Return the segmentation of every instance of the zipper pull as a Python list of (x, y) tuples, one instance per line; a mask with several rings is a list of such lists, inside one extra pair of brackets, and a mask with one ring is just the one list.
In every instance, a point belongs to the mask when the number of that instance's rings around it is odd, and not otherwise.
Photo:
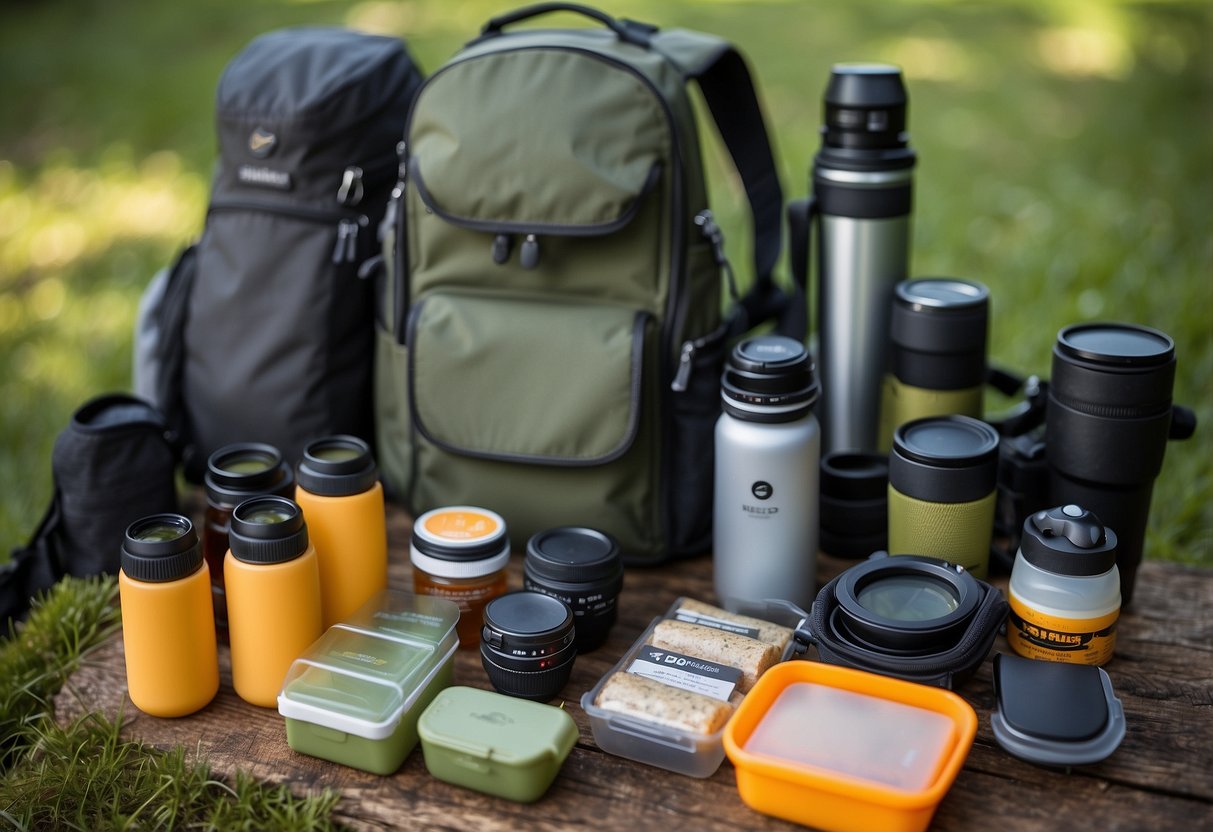
[(718, 266), (724, 270), (731, 298), (736, 302), (739, 298), (739, 294), (734, 273), (724, 249), (724, 235), (722, 230), (715, 221), (713, 213), (708, 209), (704, 209), (694, 216), (694, 223), (699, 229), (702, 236), (712, 244), (714, 258)]
[(538, 265), (539, 259), (539, 247), (535, 234), (527, 234), (520, 248), (520, 265), (525, 269), (533, 269)]
[(511, 246), (511, 240), (509, 236), (505, 234), (498, 234), (494, 238), (491, 248), (491, 255), (494, 262), (499, 265), (506, 263), (509, 257)]
[(349, 166), (343, 172), (342, 181), (337, 193), (337, 199), (340, 204), (351, 207), (357, 205), (361, 200), (364, 194), (363, 171), (359, 166)]
[(697, 349), (695, 341), (687, 340), (682, 345), (677, 372), (671, 384), (671, 391), (682, 393), (687, 390), (691, 374), (694, 359)]
[(694, 222), (703, 237), (712, 243), (714, 256), (718, 265), (723, 265), (727, 259), (724, 250), (724, 237), (723, 232), (715, 222), (713, 213), (709, 209), (705, 209), (694, 216)]
[(350, 233), (350, 225), (349, 221), (345, 219), (341, 219), (338, 223), (337, 228), (337, 236), (331, 259), (334, 264), (340, 264), (344, 262), (346, 249), (346, 240)]
[(334, 264), (351, 263), (357, 260), (357, 242), (359, 234), (359, 227), (370, 222), (365, 216), (358, 219), (341, 219), (338, 223), (336, 240), (331, 259)]
[(346, 248), (345, 253), (347, 262), (354, 263), (357, 259), (357, 245), (359, 234), (360, 225), (364, 224), (369, 221), (364, 217), (360, 217), (361, 222), (353, 220), (348, 221), (349, 230), (346, 237)]

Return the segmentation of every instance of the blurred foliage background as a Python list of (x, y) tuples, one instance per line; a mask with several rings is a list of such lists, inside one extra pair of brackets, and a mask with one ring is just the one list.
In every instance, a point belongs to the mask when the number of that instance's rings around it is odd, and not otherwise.
[[(903, 66), (911, 96), (910, 131), (919, 157), (912, 274), (975, 277), (994, 294), (991, 357), (1020, 370), (1047, 374), (1055, 332), (1066, 323), (1096, 319), (1134, 321), (1160, 328), (1175, 337), (1179, 361), (1175, 400), (1196, 407), (1202, 423), (1195, 440), (1172, 446), (1155, 492), (1147, 555), (1213, 565), (1213, 226), (1213, 5), (1203, 3), (1006, 0), (976, 4), (932, 0), (824, 2), (600, 1), (616, 15), (725, 34), (745, 51), (760, 85), (788, 197), (804, 193), (820, 120), (820, 97), (832, 63), (847, 60), (887, 60)], [(215, 145), (211, 110), (215, 84), (224, 65), (252, 36), (286, 25), (337, 24), (403, 36), (425, 70), (435, 69), (508, 2), (417, 0), (359, 2), (232, 0), (187, 4), (134, 0), (29, 0), (0, 5), (0, 469), (0, 559), (32, 533), (51, 494), (50, 454), (54, 438), (85, 398), (130, 386), (131, 333), (139, 295), (153, 273), (201, 230)], [(717, 144), (708, 139), (713, 208), (724, 221), (732, 258), (742, 272), (748, 257), (743, 195)]]

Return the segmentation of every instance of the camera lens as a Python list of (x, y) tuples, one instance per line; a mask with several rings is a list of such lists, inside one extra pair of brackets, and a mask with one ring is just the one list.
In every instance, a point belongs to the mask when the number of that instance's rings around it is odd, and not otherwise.
[(127, 527), (120, 555), (121, 570), (132, 579), (150, 582), (172, 581), (193, 574), (202, 562), (202, 554), (197, 533), (189, 519), (180, 515), (167, 513), (148, 516), (136, 521)]
[(1047, 409), (1047, 458), (1050, 469), (1050, 500), (1055, 504), (1080, 504), (1115, 527), (1120, 546), (1117, 555), (1124, 604), (1131, 601), (1137, 567), (1141, 559), (1154, 480), (1161, 470), (1172, 421), (1172, 391), (1176, 367), (1174, 341), (1163, 332), (1131, 324), (1111, 323), (1087, 323), (1068, 326), (1060, 331), (1054, 348)]
[(932, 580), (917, 576), (897, 575), (869, 584), (858, 592), (857, 599), (860, 606), (872, 613), (896, 621), (919, 621), (936, 619), (955, 611), (960, 601), (950, 587), (945, 587)]
[(839, 630), (870, 647), (903, 654), (927, 654), (937, 652), (960, 640), (981, 598), (981, 590), (976, 580), (966, 572), (938, 560), (908, 556), (898, 556), (870, 561), (854, 567), (842, 576), (837, 586), (838, 615), (835, 625)]
[(481, 635), (482, 664), (494, 688), (500, 693), (536, 701), (547, 701), (557, 696), (568, 681), (576, 655), (574, 616), (572, 611), (562, 600), (537, 592), (524, 590), (505, 594), (490, 601), (484, 608), (484, 624)]
[(575, 618), (577, 652), (588, 652), (602, 645), (616, 619), (616, 601), (623, 584), (623, 568), (619, 545), (610, 535), (593, 529), (580, 527), (562, 527), (539, 532), (528, 541), (524, 567), (524, 589), (540, 592), (560, 600), (572, 608)]

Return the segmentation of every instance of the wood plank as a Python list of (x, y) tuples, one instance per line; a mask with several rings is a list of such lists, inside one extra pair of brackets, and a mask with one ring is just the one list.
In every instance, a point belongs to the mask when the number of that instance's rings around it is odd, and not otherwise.
[[(88, 711), (126, 715), (125, 733), (164, 749), (180, 743), (204, 756), (218, 775), (229, 777), (240, 768), (267, 782), (285, 783), (300, 792), (322, 787), (341, 790), (338, 818), (358, 829), (394, 828), (401, 825), (486, 830), (529, 828), (549, 831), (576, 825), (590, 829), (646, 828), (684, 824), (703, 830), (778, 830), (798, 827), (749, 811), (737, 796), (733, 770), (727, 761), (713, 777), (698, 781), (612, 756), (597, 748), (578, 698), (606, 672), (640, 632), (680, 594), (711, 600), (710, 559), (703, 558), (651, 569), (632, 569), (626, 576), (618, 623), (602, 649), (578, 658), (564, 700), (582, 735), (549, 793), (535, 806), (524, 806), (441, 783), (427, 774), (420, 751), (415, 751), (396, 775), (381, 777), (290, 752), (278, 713), (244, 704), (231, 689), (228, 651), (221, 648), (221, 690), (215, 701), (200, 713), (172, 721), (139, 714), (127, 697), (121, 639), (112, 640), (90, 655), (56, 700), (57, 715), (64, 720)], [(1108, 668), (1126, 711), (1129, 731), (1120, 750), (1104, 763), (1067, 773), (1033, 766), (1010, 757), (994, 744), (987, 717), (994, 702), (988, 661), (960, 692), (979, 711), (979, 735), (962, 774), (935, 816), (937, 829), (972, 828), (996, 818), (1002, 828), (1140, 829), (1160, 826), (1206, 828), (1213, 826), (1213, 768), (1209, 764), (1213, 733), (1213, 572), (1148, 561), (1141, 569), (1134, 609), (1123, 615), (1116, 658)], [(406, 555), (409, 524), (401, 511), (390, 511), (391, 586), (409, 589), (411, 577)], [(476, 651), (461, 651), (456, 658), (455, 683), (489, 687)], [(819, 573), (825, 580), (850, 564), (822, 557)], [(511, 564), (511, 587), (521, 587), (520, 559)]]

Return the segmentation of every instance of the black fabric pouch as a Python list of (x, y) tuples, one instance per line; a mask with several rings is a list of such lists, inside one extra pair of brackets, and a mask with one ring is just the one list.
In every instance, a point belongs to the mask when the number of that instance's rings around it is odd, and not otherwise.
[(0, 568), (0, 620), (24, 617), (32, 596), (49, 587), (64, 575), (83, 576), (117, 572), (123, 531), (132, 522), (149, 514), (178, 511), (174, 476), (177, 456), (161, 414), (145, 401), (122, 393), (95, 398), (78, 409), (55, 443), (52, 458), (54, 490), (50, 506), (28, 545), (13, 550), (11, 561)]

